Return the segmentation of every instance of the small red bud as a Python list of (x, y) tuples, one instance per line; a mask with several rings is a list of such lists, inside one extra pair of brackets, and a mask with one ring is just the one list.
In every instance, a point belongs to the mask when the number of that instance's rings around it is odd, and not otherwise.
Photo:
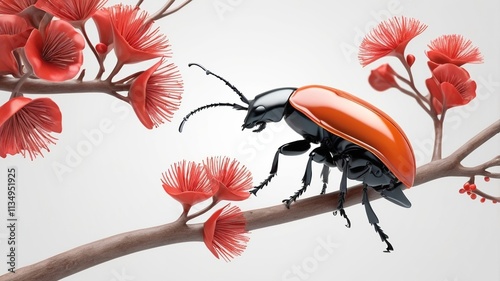
[(486, 176), (485, 175), (484, 180), (485, 182), (489, 182), (490, 181), (490, 177)]
[(477, 195), (473, 193), (473, 194), (470, 195), (470, 197), (473, 201), (474, 200), (477, 198)]
[(469, 191), (468, 192), (467, 190), (467, 194), (470, 195), (473, 193)]
[(410, 67), (414, 64), (415, 60), (415, 56), (411, 54), (408, 54), (406, 58), (406, 60), (408, 64)]
[(470, 190), (473, 191), (477, 189), (475, 188), (477, 188), (475, 184), (470, 184)]
[(495, 204), (498, 202), (495, 200), (492, 201), (494, 205)]
[(463, 186), (466, 191), (469, 191), (470, 189), (470, 184), (471, 183), (467, 182), (466, 183), (465, 182)]
[(100, 43), (96, 44), (96, 48), (95, 46), (97, 52), (101, 54), (105, 54), (107, 52), (108, 48), (108, 46), (102, 43)]
[(459, 193), (461, 194), (465, 193), (465, 189), (461, 188), (460, 190), (459, 188)]
[(482, 203), (484, 203), (486, 199), (485, 198), (481, 198), (480, 201)]

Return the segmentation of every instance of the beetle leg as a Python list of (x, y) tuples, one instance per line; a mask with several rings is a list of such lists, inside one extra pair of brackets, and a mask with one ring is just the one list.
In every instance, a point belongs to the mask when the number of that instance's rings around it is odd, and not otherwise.
[[(327, 161), (331, 161), (331, 156), (329, 151), (322, 146), (316, 148), (309, 154), (309, 158), (307, 163), (305, 172), (302, 180), (303, 186), (288, 199), (281, 201), (286, 204), (287, 208), (289, 208), (290, 204), (293, 202), (306, 191), (307, 187), (310, 185), (312, 177), (312, 161), (319, 163), (323, 163), (326, 168)], [(326, 182), (327, 180), (329, 168), (325, 171), (323, 167), (323, 177), (326, 172)], [(323, 182), (325, 183), (325, 178), (323, 178)]]
[(330, 167), (325, 164), (324, 163), (323, 168), (321, 173), (321, 177), (323, 182), (323, 186), (320, 194), (324, 194), (326, 193), (326, 189), (328, 184), (328, 180), (330, 171)]
[(311, 151), (311, 154), (307, 163), (305, 172), (302, 181), (303, 185), (302, 188), (297, 191), (288, 199), (284, 199), (282, 202), (286, 204), (284, 205), (288, 208), (290, 207), (291, 203), (296, 201), (298, 197), (304, 193), (310, 184), (312, 176), (312, 161), (315, 153)]
[(368, 197), (367, 190), (367, 186), (368, 185), (364, 184), (363, 191), (362, 203), (365, 207), (365, 209), (368, 219), (369, 223), (374, 226), (375, 230), (379, 235), (382, 241), (386, 242), (387, 246), (386, 251), (383, 252), (389, 252), (393, 250), (393, 246), (389, 243), (388, 238), (389, 238), (378, 225), (379, 221), (378, 218), (375, 213), (371, 206)]
[[(351, 227), (351, 223), (344, 210), (343, 205), (345, 201), (345, 195), (347, 191), (347, 176), (349, 164), (349, 157), (345, 157), (347, 158), (344, 158), (342, 170), (343, 172), (340, 184), (340, 190), (338, 202), (337, 210), (339, 210), (341, 216), (345, 218), (347, 222), (346, 227), (350, 228)], [(336, 215), (336, 211), (332, 214)]]
[(276, 174), (278, 169), (278, 165), (279, 155), (281, 154), (289, 156), (293, 156), (302, 154), (308, 151), (311, 146), (309, 141), (304, 139), (305, 140), (300, 140), (288, 143), (283, 145), (279, 147), (275, 154), (272, 164), (271, 170), (269, 176), (257, 186), (254, 187), (250, 192), (255, 195), (261, 189), (268, 184), (271, 180)]

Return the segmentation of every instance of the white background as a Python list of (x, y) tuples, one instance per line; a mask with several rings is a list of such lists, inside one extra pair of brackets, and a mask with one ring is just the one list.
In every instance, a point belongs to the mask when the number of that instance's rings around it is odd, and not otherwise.
[[(472, 40), (484, 55), (485, 63), (465, 66), (479, 85), (477, 98), (467, 106), (450, 110), (444, 133), (444, 152), (445, 156), (500, 117), (499, 26), (500, 3), (493, 1), (416, 1), (394, 0), (365, 1), (243, 0), (195, 0), (179, 12), (157, 22), (161, 29), (169, 37), (173, 52), (172, 62), (178, 65), (185, 83), (185, 91), (181, 107), (171, 122), (151, 131), (144, 128), (128, 105), (101, 94), (60, 95), (54, 98), (63, 112), (63, 132), (49, 152), (33, 161), (17, 156), (1, 159), (0, 183), (6, 183), (6, 167), (13, 165), (19, 169), (18, 221), (19, 267), (31, 264), (77, 246), (122, 232), (172, 222), (179, 214), (181, 206), (168, 197), (161, 187), (160, 176), (172, 163), (183, 160), (200, 161), (209, 156), (224, 155), (238, 159), (251, 170), (257, 183), (267, 176), (275, 150), (283, 144), (300, 138), (283, 123), (269, 127), (259, 135), (241, 129), (244, 113), (225, 108), (208, 110), (192, 116), (181, 135), (177, 130), (183, 116), (199, 106), (215, 102), (239, 102), (238, 97), (221, 82), (198, 69), (186, 67), (189, 62), (197, 62), (232, 82), (250, 99), (262, 92), (279, 87), (324, 84), (350, 92), (372, 103), (392, 116), (406, 132), (414, 147), (419, 166), (429, 161), (433, 134), (432, 123), (415, 102), (395, 90), (379, 93), (369, 87), (367, 80), (370, 70), (385, 62), (398, 66), (396, 60), (384, 59), (362, 68), (357, 60), (357, 48), (363, 35), (378, 22), (392, 16), (413, 17), (428, 25), (428, 29), (409, 44), (407, 51), (417, 57), (414, 69), (418, 88), (425, 93), (424, 80), (430, 76), (424, 53), (430, 40), (444, 34), (459, 33)], [(368, 223), (363, 208), (357, 205), (346, 210), (353, 224), (348, 230), (342, 218), (326, 214), (278, 226), (252, 231), (246, 252), (229, 263), (217, 259), (199, 242), (179, 244), (132, 254), (97, 266), (65, 279), (69, 281), (85, 280), (108, 281), (193, 280), (359, 280), (378, 281), (401, 280), (452, 281), (475, 280), (500, 281), (500, 204), (480, 203), (457, 193), (466, 178), (444, 178), (414, 188), (406, 193), (414, 207), (405, 210), (382, 199), (371, 203), (396, 250), (390, 254), (383, 253), (384, 245)], [(305, 155), (296, 157), (281, 157), (279, 175), (257, 196), (238, 204), (244, 210), (276, 205), (298, 189), (307, 159)], [(479, 149), (464, 163), (471, 165), (479, 164), (500, 153), (498, 136)], [(479, 176), (478, 187), (500, 196), (500, 183), (497, 179), (486, 183)], [(316, 195), (320, 191), (319, 166), (314, 166), (313, 184), (304, 196)], [(94, 58), (87, 51), (86, 64), (89, 80), (96, 69)], [(0, 253), (5, 258), (7, 229), (0, 228)], [(161, 7), (160, 1), (146, 0), (141, 7), (151, 12)], [(155, 63), (124, 67), (123, 76)], [(330, 190), (337, 189), (340, 173), (332, 171)], [(6, 206), (6, 195), (0, 195), (0, 206)], [(1, 207), (0, 217), (6, 217), (6, 207)], [(6, 272), (7, 265), (1, 262), (1, 272)], [(63, 174), (54, 167), (67, 167)], [(94, 35), (92, 21), (88, 25)]]

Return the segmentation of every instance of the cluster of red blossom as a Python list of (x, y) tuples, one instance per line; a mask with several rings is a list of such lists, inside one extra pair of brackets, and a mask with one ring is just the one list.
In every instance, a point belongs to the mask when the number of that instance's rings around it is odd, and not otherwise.
[[(447, 109), (469, 103), (476, 95), (476, 83), (470, 79), (470, 74), (461, 66), (467, 63), (482, 63), (482, 56), (478, 48), (473, 46), (470, 40), (466, 39), (462, 35), (452, 34), (438, 37), (430, 42), (429, 49), (426, 53), (429, 60), (427, 64), (433, 76), (425, 81), (430, 97), (421, 97), (430, 103), (432, 112), (437, 115), (443, 114)], [(369, 77), (369, 82), (372, 87), (380, 92), (391, 88), (395, 88), (404, 91), (396, 81), (398, 79), (416, 90), (410, 70), (416, 59), (412, 54), (405, 55), (406, 46), (412, 39), (423, 32), (428, 27), (415, 19), (403, 17), (395, 17), (387, 21), (383, 22), (368, 35), (363, 40), (360, 47), (359, 57), (361, 64), (365, 66), (385, 56), (396, 56), (411, 75), (409, 80), (396, 73), (389, 64), (384, 64), (372, 71)]]
[[(250, 195), (249, 191), (252, 186), (252, 174), (236, 160), (225, 157), (210, 157), (201, 163), (183, 161), (173, 164), (168, 171), (163, 174), (162, 181), (164, 190), (174, 199), (181, 203), (183, 207), (183, 212), (180, 218), (185, 222), (204, 213), (221, 201), (239, 201), (247, 199)], [(204, 224), (203, 231), (204, 242), (208, 248), (218, 259), (220, 254), (227, 261), (243, 252), (249, 239), (246, 235), (246, 221), (240, 209), (236, 206), (230, 207), (229, 204), (214, 212)], [(189, 216), (189, 211), (193, 205), (204, 201), (210, 198), (214, 201), (208, 207), (197, 213)]]
[[(477, 189), (477, 187), (473, 180), (473, 179), (470, 180), (464, 183), (463, 187), (459, 189), (459, 193), (462, 194), (467, 194), (473, 200), (475, 200), (477, 197), (477, 193), (475, 193)], [(481, 197), (480, 200), (481, 203), (483, 203), (487, 200), (485, 197)], [(484, 179), (485, 182), (489, 182), (490, 180), (490, 178), (486, 176)], [(491, 199), (492, 203), (496, 204), (498, 201), (494, 199)]]
[[(471, 79), (469, 74), (462, 66), (468, 63), (481, 63), (483, 59), (479, 49), (473, 46), (471, 41), (458, 34), (443, 35), (431, 41), (428, 45), (429, 49), (425, 52), (428, 59), (427, 63), (432, 75), (425, 82), (429, 95), (424, 95), (419, 92), (415, 84), (411, 68), (416, 60), (415, 56), (411, 54), (405, 55), (406, 46), (410, 41), (425, 30), (427, 26), (414, 19), (403, 17), (395, 17), (381, 23), (366, 36), (360, 46), (359, 59), (361, 64), (365, 66), (386, 56), (396, 57), (402, 64), (408, 75), (408, 79), (396, 72), (388, 63), (383, 64), (370, 72), (368, 80), (370, 84), (375, 90), (382, 91), (394, 88), (416, 99), (417, 101), (432, 118), (436, 126), (442, 126), (446, 111), (451, 108), (468, 104), (476, 95), (476, 83)], [(460, 193), (467, 193), (473, 199), (482, 194), (490, 199), (494, 203), (498, 202), (493, 197), (486, 195), (477, 189), (472, 178), (460, 189)], [(482, 197), (479, 202), (486, 202), (486, 198)], [(485, 177), (485, 181), (489, 181), (489, 177)]]
[[(166, 60), (170, 55), (170, 46), (165, 35), (161, 34), (158, 28), (153, 28), (154, 19), (139, 7), (119, 4), (109, 7), (104, 7), (106, 0), (6, 0), (0, 3), (0, 84), (14, 81), (15, 85), (9, 100), (0, 107), (0, 156), (5, 158), (9, 154), (29, 155), (31, 159), (42, 154), (42, 149), (49, 151), (48, 145), (54, 144), (56, 138), (50, 134), (62, 132), (61, 120), (62, 116), (60, 109), (54, 101), (47, 97), (32, 99), (24, 96), (22, 86), (34, 81), (44, 81), (56, 83), (74, 79), (80, 72), (79, 83), (82, 79), (83, 50), (86, 46), (92, 50), (100, 66), (96, 79), (109, 84), (109, 89), (118, 84), (128, 91), (128, 96), (119, 95), (114, 89), (110, 94), (131, 104), (142, 124), (149, 129), (170, 120), (174, 111), (179, 108), (183, 85), (175, 64), (166, 64)], [(156, 58), (160, 60), (148, 69), (130, 76), (126, 79), (115, 82), (111, 81), (124, 65), (141, 62)], [(101, 79), (104, 70), (103, 63), (107, 55), (113, 49), (117, 59), (115, 67), (105, 80)], [(85, 27), (89, 18), (93, 21), (99, 33), (99, 43), (93, 44), (87, 35)]]

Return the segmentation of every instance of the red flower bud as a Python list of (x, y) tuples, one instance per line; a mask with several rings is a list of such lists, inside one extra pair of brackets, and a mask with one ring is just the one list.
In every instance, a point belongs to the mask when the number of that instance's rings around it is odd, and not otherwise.
[(416, 59), (414, 55), (410, 54), (408, 54), (406, 58), (406, 60), (409, 66), (411, 67), (414, 63)]
[(384, 64), (371, 71), (368, 80), (370, 84), (375, 90), (380, 91), (384, 91), (392, 87), (396, 87), (398, 85), (395, 79), (395, 72), (389, 64)]
[(108, 51), (108, 47), (107, 45), (102, 43), (97, 43), (95, 47), (96, 51), (100, 54), (106, 54)]

